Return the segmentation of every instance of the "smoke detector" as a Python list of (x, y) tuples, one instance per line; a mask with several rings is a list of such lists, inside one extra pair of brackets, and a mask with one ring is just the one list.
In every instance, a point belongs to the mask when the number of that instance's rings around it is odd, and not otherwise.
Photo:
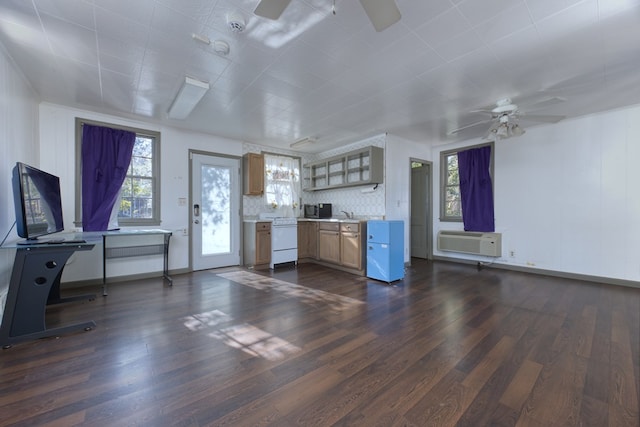
[(225, 56), (229, 54), (230, 51), (230, 47), (228, 43), (222, 40), (214, 40), (213, 45), (214, 51), (218, 54)]
[(240, 33), (240, 32), (244, 31), (246, 25), (245, 20), (243, 16), (236, 12), (230, 12), (227, 16), (227, 23), (232, 32)]

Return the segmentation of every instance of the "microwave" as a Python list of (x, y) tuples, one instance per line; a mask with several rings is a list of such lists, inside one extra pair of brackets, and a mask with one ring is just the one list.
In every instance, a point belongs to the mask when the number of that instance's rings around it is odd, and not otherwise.
[(316, 218), (318, 219), (323, 218), (330, 218), (332, 215), (332, 205), (327, 203), (321, 203), (317, 204), (304, 204), (304, 218)]

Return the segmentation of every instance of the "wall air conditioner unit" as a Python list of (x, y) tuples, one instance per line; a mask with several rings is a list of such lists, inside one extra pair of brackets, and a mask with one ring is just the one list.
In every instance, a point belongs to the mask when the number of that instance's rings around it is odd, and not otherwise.
[(497, 257), (501, 257), (501, 233), (483, 232), (447, 231), (439, 231), (437, 241), (437, 246), (438, 250), (464, 253), (478, 255)]

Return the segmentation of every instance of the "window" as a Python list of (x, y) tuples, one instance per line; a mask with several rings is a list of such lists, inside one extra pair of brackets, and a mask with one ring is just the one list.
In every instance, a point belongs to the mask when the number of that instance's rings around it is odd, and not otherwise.
[(123, 184), (121, 188), (121, 195), (117, 215), (119, 225), (126, 226), (160, 225), (160, 136), (158, 132), (103, 123), (76, 118), (76, 217), (75, 226), (82, 226), (82, 176), (81, 154), (82, 140), (82, 127), (84, 123), (111, 128), (128, 130), (136, 133), (136, 139), (134, 144), (132, 158)]
[[(440, 220), (450, 222), (462, 222), (462, 210), (459, 178), (458, 161), (458, 152), (470, 149), (489, 145), (493, 147), (493, 142), (486, 144), (482, 144), (471, 147), (466, 147), (454, 150), (450, 150), (441, 152), (440, 167), (441, 172), (440, 199)], [(494, 151), (492, 148), (491, 152), (492, 160)], [(492, 163), (492, 171), (491, 175), (493, 175), (493, 160)]]
[(265, 203), (273, 209), (278, 209), (284, 216), (296, 216), (299, 203), (300, 191), (300, 159), (281, 155), (265, 154)]

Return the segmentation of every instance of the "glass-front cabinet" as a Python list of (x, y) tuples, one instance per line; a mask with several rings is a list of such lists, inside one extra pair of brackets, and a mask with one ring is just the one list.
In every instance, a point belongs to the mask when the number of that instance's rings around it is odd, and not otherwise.
[(314, 191), (326, 189), (373, 184), (382, 183), (384, 178), (384, 152), (383, 148), (372, 146), (356, 150), (337, 156), (310, 163), (305, 165), (306, 173), (305, 186), (304, 190), (309, 191)]

